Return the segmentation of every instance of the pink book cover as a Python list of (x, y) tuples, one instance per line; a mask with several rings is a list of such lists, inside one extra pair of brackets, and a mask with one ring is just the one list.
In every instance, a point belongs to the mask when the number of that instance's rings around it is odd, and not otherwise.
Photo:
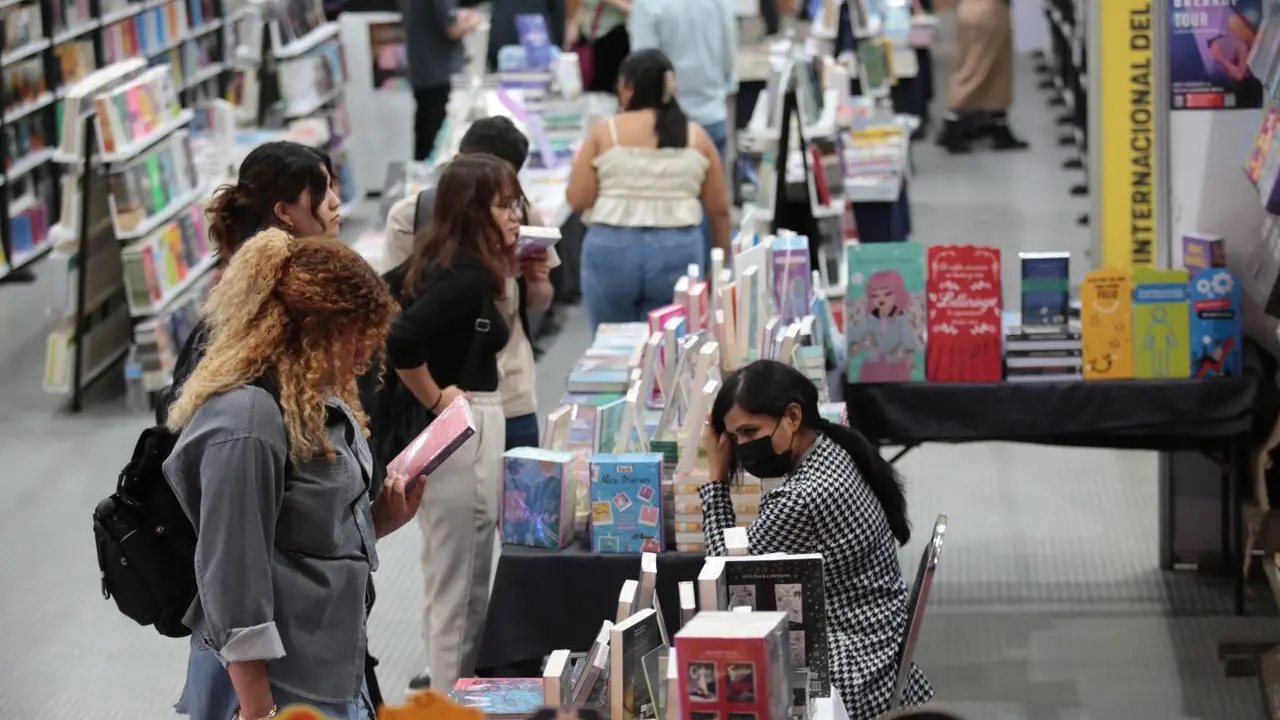
[(129, 88), (126, 92), (125, 99), (130, 119), (131, 126), (130, 130), (132, 138), (139, 138), (145, 136), (148, 132), (148, 122), (141, 111), (140, 94), (140, 88), (136, 87)]
[[(672, 304), (655, 309), (648, 313), (648, 320), (650, 333), (662, 334), (667, 321), (673, 318), (682, 316), (687, 317), (687, 307), (677, 304)], [(661, 399), (661, 392), (658, 383), (654, 383), (654, 388), (650, 400), (650, 407), (660, 407), (660, 404), (655, 406), (653, 402)], [(665, 367), (666, 362), (665, 351), (660, 346), (659, 367)]]
[(412, 480), (422, 475), (429, 475), (475, 434), (475, 426), (468, 402), (464, 397), (458, 397), (443, 410), (428, 427), (387, 466), (388, 471), (402, 473)]

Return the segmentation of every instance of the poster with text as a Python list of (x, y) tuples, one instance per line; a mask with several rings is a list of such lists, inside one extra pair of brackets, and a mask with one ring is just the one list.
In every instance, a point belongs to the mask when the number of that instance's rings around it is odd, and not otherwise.
[(1260, 108), (1264, 99), (1261, 84), (1248, 68), (1248, 59), (1260, 27), (1262, 18), (1261, 0), (1170, 0), (1169, 60), (1172, 104), (1172, 110)]
[(928, 310), (926, 379), (935, 382), (1000, 382), (1002, 378), (1001, 283), (1000, 249), (968, 245), (931, 246), (928, 250), (927, 309)]

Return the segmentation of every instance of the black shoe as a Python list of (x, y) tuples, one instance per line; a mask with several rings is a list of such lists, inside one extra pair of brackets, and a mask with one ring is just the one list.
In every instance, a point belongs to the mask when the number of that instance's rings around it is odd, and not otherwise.
[(411, 691), (419, 691), (426, 690), (431, 688), (431, 678), (426, 672), (411, 679), (408, 686)]
[(944, 149), (950, 154), (960, 154), (970, 152), (971, 148), (969, 140), (971, 132), (964, 121), (957, 119), (946, 119), (935, 143)]
[(1029, 148), (1029, 144), (1013, 135), (1008, 125), (1002, 122), (988, 124), (986, 135), (992, 139), (993, 149), (999, 151), (1024, 150)]

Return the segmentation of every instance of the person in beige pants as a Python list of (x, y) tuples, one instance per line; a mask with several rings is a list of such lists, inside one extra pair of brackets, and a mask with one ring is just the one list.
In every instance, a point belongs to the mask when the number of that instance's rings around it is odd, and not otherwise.
[(418, 518), (423, 538), (423, 557), (426, 592), (424, 617), (430, 684), (448, 692), (459, 677), (472, 676), (484, 628), (491, 566), (501, 501), (502, 456), (505, 442), (505, 415), (499, 390), (500, 374), (498, 357), (512, 334), (499, 304), (505, 300), (508, 275), (519, 268), (513, 249), (527, 206), (511, 165), (491, 155), (461, 155), (444, 167), (437, 180), (433, 224), (416, 245), (410, 258), (385, 277), (394, 290), (399, 284), (403, 310), (387, 337), (387, 356), (401, 381), (425, 407), (437, 414), (461, 396), (469, 398), (475, 434), (429, 476)]
[(1010, 0), (960, 0), (956, 9), (957, 38), (959, 47), (956, 66), (950, 78), (948, 97), (948, 112), (937, 143), (951, 153), (969, 152), (971, 141), (989, 137), (995, 150), (1025, 150), (1029, 145), (1012, 134), (1007, 122), (1007, 113), (1013, 99), (1014, 57)]

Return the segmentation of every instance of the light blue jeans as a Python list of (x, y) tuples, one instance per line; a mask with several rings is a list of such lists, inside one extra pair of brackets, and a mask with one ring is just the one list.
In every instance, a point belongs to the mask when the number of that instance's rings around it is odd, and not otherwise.
[[(214, 653), (202, 640), (192, 635), (186, 682), (180, 699), (175, 708), (179, 714), (184, 714), (195, 720), (232, 720), (238, 710), (239, 704), (228, 674)], [(311, 701), (276, 686), (272, 687), (274, 701), (280, 709), (297, 704), (311, 706), (333, 720), (374, 720), (367, 690), (362, 684), (360, 695), (348, 703), (340, 705)]]
[(672, 302), (674, 285), (691, 264), (703, 267), (703, 233), (699, 227), (668, 228), (630, 228), (594, 224), (587, 230), (581, 255), (581, 281), (582, 291), (593, 332), (600, 323), (645, 322), (649, 312)]

